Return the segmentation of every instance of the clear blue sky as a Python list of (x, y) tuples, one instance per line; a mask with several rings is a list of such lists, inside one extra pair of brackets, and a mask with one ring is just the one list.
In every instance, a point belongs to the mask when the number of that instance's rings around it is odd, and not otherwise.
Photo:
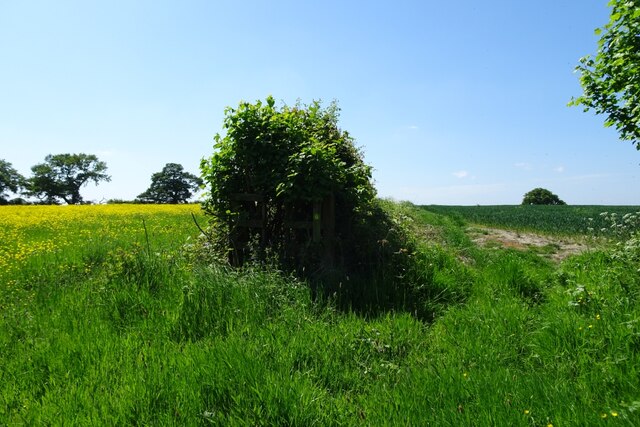
[(582, 91), (573, 70), (580, 57), (596, 51), (595, 29), (608, 21), (607, 0), (475, 1), (240, 1), (0, 1), (0, 156), (25, 175), (48, 154), (83, 152), (95, 154), (107, 163), (113, 182), (83, 188), (84, 199), (133, 198), (148, 187), (151, 175), (171, 161), (197, 174), (200, 159), (213, 153), (213, 135), (221, 130), (224, 107), (271, 96), (286, 103), (337, 100), (342, 110), (340, 126), (351, 133), (365, 153), (365, 160), (375, 168), (374, 176), (379, 195), (421, 204), (519, 204), (525, 191), (545, 186), (570, 204), (640, 204), (640, 154), (631, 143), (619, 141), (615, 130), (603, 128), (603, 118), (565, 105)]

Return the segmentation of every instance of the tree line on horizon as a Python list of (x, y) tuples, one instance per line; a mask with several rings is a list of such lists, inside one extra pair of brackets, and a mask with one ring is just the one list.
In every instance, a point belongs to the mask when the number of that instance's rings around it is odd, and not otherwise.
[[(45, 156), (45, 162), (32, 166), (32, 176), (26, 179), (6, 160), (0, 158), (0, 205), (50, 204), (83, 204), (87, 203), (80, 194), (80, 188), (91, 181), (97, 184), (103, 181), (108, 182), (112, 179), (106, 172), (108, 166), (94, 155), (80, 153), (78, 154), (62, 154)], [(106, 203), (178, 204), (186, 203), (203, 184), (201, 178), (184, 170), (182, 165), (175, 163), (167, 163), (160, 172), (152, 174), (150, 187), (133, 200), (111, 199)], [(524, 195), (522, 205), (537, 204), (561, 205), (565, 203), (547, 189), (537, 188)], [(20, 197), (10, 199), (8, 193), (36, 198), (36, 201), (30, 201)]]
[[(31, 167), (32, 175), (27, 178), (22, 175), (6, 160), (0, 158), (0, 205), (15, 204), (87, 204), (80, 193), (80, 188), (92, 181), (96, 184), (111, 181), (111, 176), (106, 173), (108, 166), (95, 155), (82, 153), (74, 154), (47, 154), (44, 161)], [(150, 203), (171, 204), (187, 203), (203, 182), (200, 178), (184, 170), (182, 165), (175, 163), (167, 163), (161, 171), (152, 175), (150, 187), (132, 201), (112, 200), (108, 202)], [(9, 198), (10, 193), (17, 195), (13, 199)], [(21, 196), (35, 199), (35, 201), (26, 199)]]
[[(80, 193), (80, 188), (91, 181), (98, 185), (101, 181), (109, 182), (112, 178), (106, 173), (107, 167), (105, 162), (98, 159), (95, 155), (81, 153), (77, 154), (69, 154), (47, 155), (44, 162), (31, 167), (32, 176), (28, 178), (23, 176), (6, 160), (0, 158), (0, 205), (53, 204), (87, 204)], [(134, 200), (110, 199), (106, 203), (176, 204), (186, 203), (203, 184), (203, 179), (184, 170), (182, 165), (175, 163), (167, 163), (160, 172), (152, 174), (150, 187), (140, 194)], [(537, 188), (525, 194), (522, 203), (524, 205), (562, 205), (567, 204), (547, 189)], [(19, 195), (36, 198), (36, 201), (30, 201), (21, 197), (9, 198), (9, 192)]]

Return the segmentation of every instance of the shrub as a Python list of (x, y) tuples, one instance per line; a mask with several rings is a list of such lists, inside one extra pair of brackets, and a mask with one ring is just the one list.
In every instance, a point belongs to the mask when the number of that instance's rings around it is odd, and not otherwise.
[[(208, 246), (222, 258), (227, 256), (237, 264), (252, 260), (260, 262), (275, 261), (280, 269), (296, 273), (312, 282), (313, 289), (337, 297), (339, 304), (353, 308), (397, 308), (418, 303), (411, 298), (415, 294), (410, 288), (423, 286), (407, 278), (419, 276), (406, 273), (414, 270), (416, 243), (403, 223), (402, 214), (392, 215), (375, 196), (375, 190), (371, 181), (371, 167), (365, 164), (360, 151), (349, 134), (338, 127), (338, 109), (335, 103), (324, 109), (319, 102), (306, 105), (276, 107), (273, 97), (253, 104), (242, 102), (237, 109), (227, 108), (224, 122), (225, 136), (216, 135), (213, 156), (202, 161), (201, 168), (208, 190), (203, 207), (210, 217), (211, 239)], [(324, 229), (321, 240), (312, 239), (309, 230), (294, 229), (291, 225), (291, 218), (310, 222), (314, 204), (323, 203), (326, 207), (327, 201), (335, 213), (333, 230)], [(260, 214), (261, 225), (248, 226)], [(241, 203), (235, 202), (239, 194), (246, 198)]]
[(559, 197), (548, 190), (543, 188), (536, 188), (525, 194), (523, 200), (522, 205), (566, 205), (566, 203), (559, 198)]
[[(293, 254), (298, 248), (292, 248), (291, 242), (301, 239), (306, 231), (292, 231), (286, 221), (292, 219), (311, 220), (312, 204), (335, 197), (336, 231), (337, 236), (348, 234), (358, 214), (365, 215), (373, 206), (375, 191), (371, 183), (371, 168), (364, 163), (360, 152), (347, 132), (340, 130), (337, 125), (338, 109), (335, 103), (324, 109), (317, 101), (309, 106), (276, 107), (274, 99), (269, 97), (264, 104), (260, 101), (255, 104), (242, 102), (237, 109), (227, 108), (224, 122), (225, 136), (215, 135), (214, 156), (201, 162), (201, 167), (204, 179), (209, 185), (209, 192), (204, 204), (205, 211), (211, 216), (216, 233), (223, 241), (219, 242), (225, 250), (230, 236), (234, 255), (241, 264), (247, 257), (264, 257), (264, 249), (268, 248), (282, 260), (299, 262), (300, 254)], [(248, 233), (240, 229), (240, 225), (255, 213), (261, 214), (264, 221), (260, 229), (255, 228)], [(239, 195), (257, 198), (264, 206), (264, 212), (256, 212), (257, 205), (233, 203)], [(249, 244), (258, 234), (260, 242), (257, 246)]]

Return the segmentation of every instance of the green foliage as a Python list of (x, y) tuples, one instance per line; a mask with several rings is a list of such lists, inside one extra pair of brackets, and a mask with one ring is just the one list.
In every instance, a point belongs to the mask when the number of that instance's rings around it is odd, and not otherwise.
[[(428, 321), (439, 315), (450, 305), (464, 302), (469, 293), (473, 275), (459, 260), (457, 250), (464, 251), (463, 247), (469, 242), (465, 236), (464, 242), (456, 241), (453, 229), (458, 228), (445, 220), (441, 225), (444, 237), (442, 243), (452, 244), (450, 249), (434, 241), (426, 243), (419, 238), (423, 233), (419, 212), (411, 203), (400, 204), (380, 199), (366, 219), (353, 225), (346, 250), (338, 250), (342, 268), (337, 270), (338, 277), (329, 283), (325, 291), (336, 298), (336, 304), (341, 308), (374, 315), (389, 311), (405, 311), (413, 313), (417, 318)], [(459, 243), (462, 248), (455, 248)]]
[[(217, 238), (216, 247), (223, 256), (229, 248), (238, 259), (263, 259), (274, 256), (281, 268), (295, 271), (321, 284), (327, 293), (332, 293), (344, 285), (354, 295), (349, 301), (355, 301), (366, 282), (374, 290), (373, 282), (384, 281), (388, 289), (393, 289), (400, 274), (392, 265), (405, 265), (393, 253), (410, 254), (403, 231), (375, 199), (375, 190), (371, 182), (371, 168), (365, 164), (350, 135), (338, 127), (338, 109), (335, 103), (324, 109), (319, 102), (306, 105), (276, 107), (274, 99), (270, 97), (265, 102), (241, 103), (237, 109), (227, 108), (224, 122), (225, 136), (216, 135), (215, 152), (211, 158), (203, 160), (201, 166), (203, 176), (209, 187), (209, 193), (203, 207), (212, 218), (212, 235)], [(323, 242), (312, 242), (308, 230), (293, 230), (288, 224), (293, 220), (311, 221), (313, 204), (329, 200), (335, 212), (335, 229), (333, 235), (325, 234)], [(238, 195), (258, 195), (264, 206), (262, 227), (249, 232), (238, 227), (257, 206), (233, 202)], [(324, 263), (327, 246), (335, 253), (334, 262)], [(360, 298), (358, 305), (369, 306), (373, 301)]]
[[(320, 201), (333, 193), (340, 195), (338, 202), (341, 209), (350, 211), (370, 202), (376, 194), (370, 182), (371, 168), (362, 161), (360, 153), (348, 133), (339, 129), (337, 123), (339, 110), (335, 103), (324, 109), (317, 101), (308, 106), (301, 105), (276, 107), (273, 97), (268, 97), (265, 104), (258, 100), (254, 105), (243, 101), (237, 109), (227, 108), (223, 126), (226, 131), (226, 136), (215, 135), (214, 156), (201, 162), (202, 175), (209, 186), (209, 196), (204, 205), (206, 210), (219, 222), (232, 225), (238, 214), (230, 203), (235, 194), (260, 194), (275, 206), (268, 222), (277, 228), (276, 222), (284, 215), (284, 203), (293, 204), (303, 201)], [(274, 239), (280, 230), (274, 229), (272, 235)]]
[[(170, 336), (178, 342), (186, 341), (195, 342), (210, 337), (226, 337), (238, 331), (251, 329), (280, 317), (284, 311), (305, 312), (310, 305), (308, 287), (292, 277), (285, 281), (281, 277), (266, 270), (253, 268), (240, 271), (231, 269), (218, 264), (213, 264), (206, 266), (198, 265), (193, 271), (192, 280), (182, 288), (184, 298), (180, 312)], [(244, 307), (248, 310), (238, 311), (238, 306)]]
[(0, 158), (0, 204), (6, 204), (8, 201), (8, 192), (18, 193), (24, 185), (24, 179), (12, 166), (12, 164)]
[[(236, 259), (274, 262), (277, 267), (309, 280), (315, 296), (332, 298), (339, 308), (371, 314), (394, 310), (409, 310), (422, 319), (430, 319), (447, 304), (464, 301), (468, 288), (468, 272), (446, 251), (434, 247), (427, 249), (420, 246), (413, 226), (415, 210), (411, 205), (402, 206), (375, 199), (375, 191), (371, 181), (371, 168), (366, 165), (348, 133), (338, 128), (338, 110), (335, 104), (323, 109), (318, 102), (305, 106), (277, 108), (272, 97), (264, 103), (241, 103), (237, 109), (227, 109), (224, 124), (226, 136), (216, 136), (215, 153), (210, 159), (203, 160), (201, 167), (210, 189), (203, 208), (213, 217), (211, 234), (219, 259), (225, 258), (230, 248)], [(324, 234), (322, 241), (312, 241), (308, 230), (292, 230), (287, 224), (296, 215), (307, 221), (311, 219), (312, 202), (335, 201), (335, 229), (333, 235)], [(258, 194), (266, 207), (262, 213), (265, 217), (261, 228), (239, 229), (251, 210), (257, 210), (257, 204), (232, 203), (237, 194)], [(438, 267), (434, 267), (432, 258), (437, 259)], [(209, 251), (212, 245), (205, 244), (205, 251)]]
[(79, 189), (91, 181), (97, 184), (102, 181), (110, 181), (111, 177), (106, 174), (107, 167), (105, 162), (101, 161), (94, 155), (80, 153), (78, 154), (67, 154), (47, 155), (44, 163), (37, 164), (32, 167), (33, 176), (28, 179), (27, 189), (29, 194), (38, 198), (46, 204), (56, 204), (63, 201), (69, 204), (79, 204), (84, 202)]
[(539, 233), (561, 235), (583, 235), (587, 233), (593, 236), (606, 236), (615, 235), (615, 230), (601, 213), (607, 211), (607, 217), (615, 213), (618, 221), (626, 215), (631, 215), (640, 210), (638, 206), (595, 206), (584, 205), (580, 206), (526, 205), (476, 206), (441, 206), (432, 205), (420, 207), (425, 211), (443, 215), (461, 221), (460, 225), (467, 223), (498, 227), (522, 231), (530, 231)]
[(532, 190), (525, 194), (521, 205), (565, 205), (566, 203), (559, 198), (559, 197), (548, 190), (543, 188), (537, 188)]
[(193, 192), (196, 191), (203, 182), (200, 178), (184, 170), (182, 165), (174, 163), (168, 163), (163, 168), (161, 172), (154, 173), (151, 178), (152, 182), (151, 186), (144, 192), (137, 196), (136, 202), (145, 203), (167, 203), (172, 204), (185, 203), (193, 196)]
[(606, 114), (605, 126), (615, 126), (623, 140), (631, 141), (640, 151), (640, 82), (637, 78), (640, 74), (640, 44), (638, 39), (640, 32), (640, 0), (610, 0), (611, 13), (609, 21), (604, 27), (596, 30), (596, 34), (601, 35), (598, 45), (598, 51), (594, 59), (591, 55), (583, 57), (576, 69), (580, 74), (580, 80), (583, 90), (583, 95), (570, 101), (570, 105), (582, 105), (586, 111), (592, 109), (598, 114)]
[[(142, 227), (124, 229), (119, 222), (115, 238), (105, 233), (100, 215), (90, 221), (83, 215), (73, 229), (84, 239), (89, 235), (95, 243), (68, 247), (48, 259), (43, 254), (16, 274), (0, 279), (0, 425), (293, 425), (427, 425), (592, 426), (604, 424), (640, 425), (640, 258), (617, 256), (622, 247), (590, 252), (570, 258), (557, 266), (529, 254), (505, 250), (470, 248), (459, 220), (382, 201), (393, 218), (425, 239), (422, 255), (424, 275), (434, 278), (440, 293), (452, 292), (464, 276), (468, 282), (465, 299), (438, 312), (431, 322), (421, 322), (411, 313), (388, 313), (374, 318), (341, 312), (331, 304), (313, 302), (308, 287), (277, 272), (252, 268), (233, 270), (215, 265), (193, 264), (182, 256), (181, 244), (190, 232), (188, 215), (147, 214), (151, 251), (142, 243)], [(159, 241), (153, 236), (167, 228), (174, 230)], [(44, 226), (41, 238), (59, 238)], [(27, 244), (34, 238), (29, 234), (20, 240)], [(547, 210), (561, 217), (565, 211)], [(106, 248), (94, 244), (104, 240)]]
[(133, 200), (128, 200), (115, 198), (113, 199), (108, 199), (106, 202), (106, 204), (135, 204), (140, 203)]
[[(618, 242), (623, 241), (637, 234), (640, 230), (640, 210), (635, 212), (617, 213), (619, 212), (609, 211), (602, 212), (598, 215), (605, 225), (599, 230), (602, 235), (611, 237)], [(593, 233), (596, 231), (593, 227), (588, 230)], [(589, 221), (593, 222), (592, 217)]]
[(620, 260), (632, 262), (640, 262), (640, 211), (635, 212), (629, 212), (623, 215), (619, 215), (615, 212), (602, 212), (600, 215), (606, 222), (608, 226), (601, 229), (601, 234), (610, 238), (615, 244), (615, 248), (613, 251), (612, 256)]
[(259, 193), (270, 199), (281, 201), (321, 200), (332, 192), (341, 192), (353, 205), (359, 200), (370, 201), (375, 193), (370, 183), (371, 169), (362, 162), (360, 153), (348, 133), (340, 130), (337, 123), (339, 109), (335, 103), (324, 109), (317, 100), (308, 106), (297, 104), (293, 107), (276, 108), (273, 97), (268, 97), (265, 104), (258, 100), (254, 105), (243, 101), (237, 109), (227, 108), (223, 126), (226, 131), (226, 136), (215, 135), (215, 154), (209, 159), (203, 160), (201, 166), (205, 179), (210, 186), (210, 196), (205, 206), (212, 215), (225, 220), (230, 216), (226, 213), (231, 196), (238, 193)]

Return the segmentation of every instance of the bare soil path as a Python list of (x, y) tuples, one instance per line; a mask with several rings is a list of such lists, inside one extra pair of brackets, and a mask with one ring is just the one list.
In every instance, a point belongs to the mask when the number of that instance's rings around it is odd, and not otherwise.
[(569, 256), (586, 251), (588, 247), (585, 242), (578, 238), (550, 236), (527, 232), (521, 232), (510, 230), (479, 226), (468, 227), (467, 231), (474, 242), (484, 247), (502, 247), (525, 251), (529, 250), (551, 259), (557, 262), (561, 261)]

